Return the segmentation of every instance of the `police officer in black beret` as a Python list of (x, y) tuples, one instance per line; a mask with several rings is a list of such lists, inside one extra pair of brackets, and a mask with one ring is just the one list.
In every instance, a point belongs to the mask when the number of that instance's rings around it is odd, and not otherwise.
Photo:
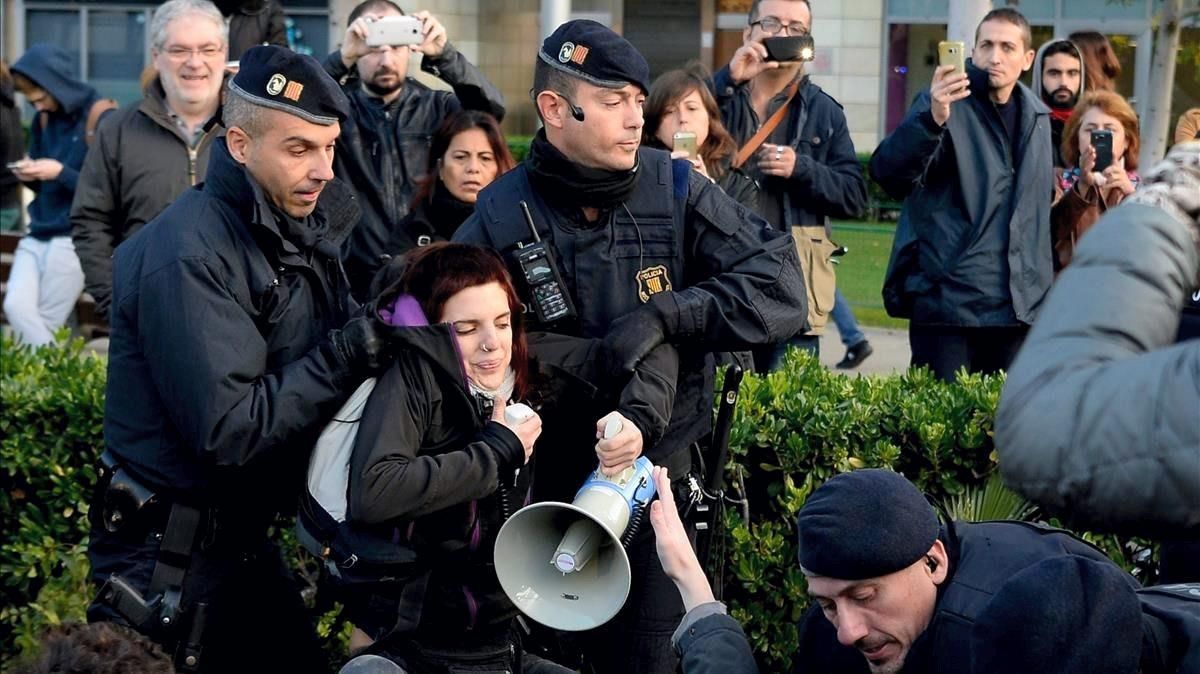
[[(731, 199), (683, 160), (673, 161), (666, 152), (639, 147), (649, 75), (648, 64), (630, 43), (595, 21), (577, 20), (561, 25), (543, 44), (537, 56), (532, 94), (545, 128), (533, 139), (528, 159), (480, 193), (476, 214), (459, 229), (454, 240), (491, 246), (503, 254), (520, 286), (533, 328), (604, 339), (605, 362), (612, 373), (627, 375), (654, 346), (667, 341), (678, 345), (682, 362), (671, 426), (662, 442), (644, 451), (657, 464), (669, 466), (672, 476), (688, 476), (691, 448), (711, 431), (714, 368), (712, 353), (785, 340), (801, 330), (806, 314), (805, 294), (791, 239)], [(656, 559), (650, 527), (629, 546), (635, 580), (624, 611), (588, 639), (589, 658), (599, 672), (672, 672), (676, 661), (668, 642), (683, 613), (678, 595)], [(640, 430), (630, 421), (619, 435), (598, 446), (604, 470), (616, 471), (643, 451)], [(540, 458), (538, 483), (562, 485), (568, 502), (590, 466), (553, 466), (548, 452)]]
[[(1200, 631), (1200, 600), (1188, 603), (1184, 592), (1140, 590), (1136, 581), (1095, 548), (1066, 532), (1018, 521), (940, 524), (933, 508), (910, 482), (889, 470), (860, 470), (833, 477), (812, 494), (798, 516), (799, 562), (816, 605), (802, 618), (796, 672), (909, 672), (991, 674), (1026, 671), (1083, 674), (1134, 674), (1139, 671), (1186, 672), (1180, 668), (1184, 652), (1193, 652), (1191, 663), (1200, 664), (1200, 641), (1187, 630)], [(1200, 585), (1192, 588), (1200, 599)]]
[(125, 622), (173, 650), (181, 671), (324, 671), (325, 660), (292, 578), (267, 536), (268, 525), (295, 503), (309, 452), (320, 430), (358, 384), (389, 362), (388, 330), (372, 313), (361, 314), (349, 297), (337, 250), (359, 214), (349, 190), (332, 179), (334, 144), (348, 109), (345, 95), (314, 59), (277, 47), (254, 47), (245, 53), (227, 91), (224, 114), (227, 135), (213, 147), (205, 184), (188, 191), (116, 251), (105, 421), (106, 457), (93, 505), (89, 553), (93, 579), (103, 588), (89, 609), (89, 619)]

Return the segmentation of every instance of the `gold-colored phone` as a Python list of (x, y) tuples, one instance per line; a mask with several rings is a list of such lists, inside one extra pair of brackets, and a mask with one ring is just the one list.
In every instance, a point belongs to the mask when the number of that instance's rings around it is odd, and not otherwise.
[(938, 43), (939, 61), (939, 66), (943, 66), (950, 65), (954, 66), (954, 71), (950, 74), (960, 74), (965, 73), (965, 44), (960, 41), (942, 41)]
[(678, 151), (686, 151), (688, 160), (697, 158), (697, 135), (693, 132), (675, 132), (673, 135), (673, 150)]

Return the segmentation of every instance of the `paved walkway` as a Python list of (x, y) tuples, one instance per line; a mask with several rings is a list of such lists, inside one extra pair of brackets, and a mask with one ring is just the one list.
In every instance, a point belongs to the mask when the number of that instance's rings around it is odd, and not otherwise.
[[(891, 329), (860, 326), (875, 352), (855, 370), (834, 370), (850, 374), (890, 374), (907, 370), (910, 361), (911, 353), (906, 330)], [(836, 327), (830, 323), (821, 339), (820, 352), (821, 362), (831, 369), (845, 354), (846, 348), (841, 344)]]

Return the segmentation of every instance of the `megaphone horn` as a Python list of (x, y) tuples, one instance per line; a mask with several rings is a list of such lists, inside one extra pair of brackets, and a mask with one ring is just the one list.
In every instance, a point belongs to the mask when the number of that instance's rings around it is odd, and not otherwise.
[[(584, 483), (571, 504), (551, 502), (533, 504), (518, 511), (500, 528), (495, 545), (495, 568), (502, 587), (510, 599), (527, 616), (554, 629), (573, 631), (592, 629), (609, 621), (624, 604), (629, 592), (631, 577), (629, 561), (622, 542), (631, 522), (638, 523), (655, 491), (649, 458), (640, 457), (633, 465), (615, 476), (605, 476), (598, 468)], [(620, 432), (620, 423), (613, 420), (605, 429), (605, 438)]]

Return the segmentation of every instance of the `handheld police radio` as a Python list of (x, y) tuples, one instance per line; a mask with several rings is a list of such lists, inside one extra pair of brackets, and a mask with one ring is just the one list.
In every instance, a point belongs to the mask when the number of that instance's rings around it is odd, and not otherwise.
[(533, 237), (533, 244), (519, 244), (514, 254), (529, 289), (533, 309), (540, 323), (547, 324), (564, 319), (575, 318), (577, 313), (558, 268), (550, 246), (541, 240), (526, 201), (521, 201), (520, 206)]

